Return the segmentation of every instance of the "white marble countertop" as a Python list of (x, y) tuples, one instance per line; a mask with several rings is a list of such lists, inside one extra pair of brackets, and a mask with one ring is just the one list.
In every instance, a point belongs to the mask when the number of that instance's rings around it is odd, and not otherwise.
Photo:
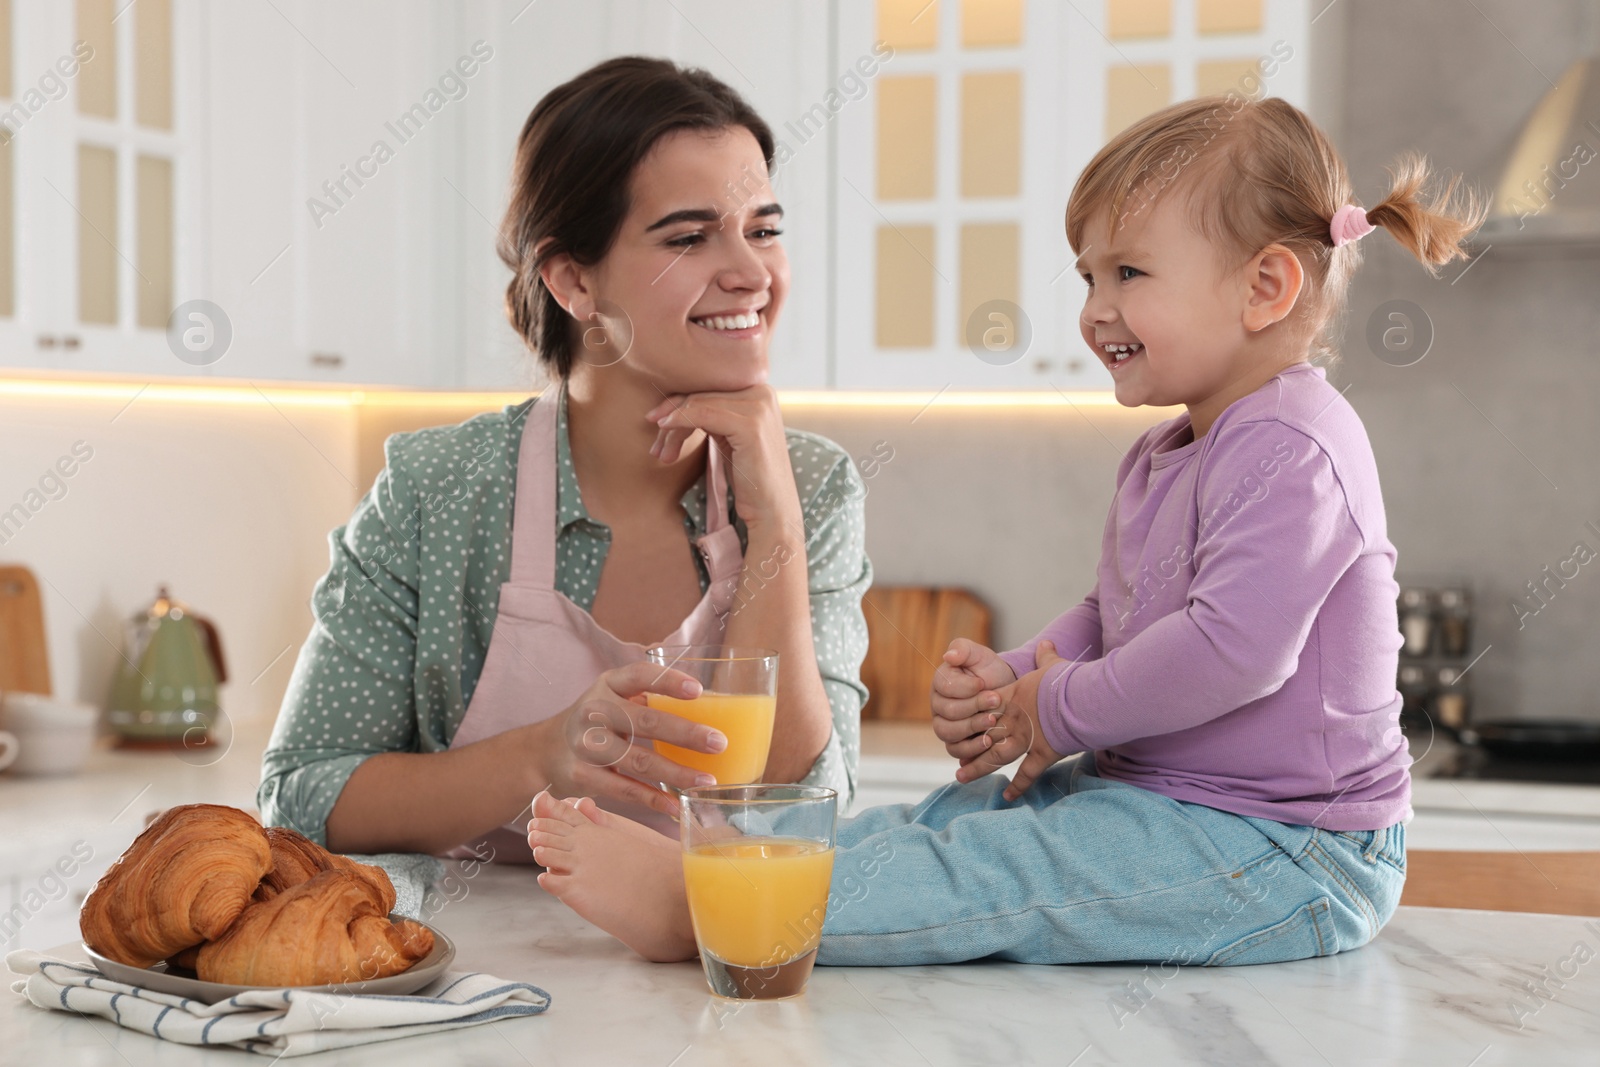
[[(1600, 787), (1578, 784), (1445, 778), (1437, 776), (1457, 746), (1443, 738), (1413, 743), (1412, 792), (1413, 808), (1419, 811), (1591, 820), (1600, 820)], [(955, 764), (926, 724), (902, 722), (866, 722), (862, 724), (861, 782), (877, 790), (899, 786), (928, 791), (951, 778)], [(1454, 847), (1431, 843), (1422, 847)], [(1494, 848), (1491, 843), (1470, 846)]]
[[(481, 867), (431, 920), (457, 942), (457, 967), (534, 983), (553, 995), (546, 1014), (338, 1053), (340, 1065), (422, 1062), (433, 1064), (618, 1064), (684, 1067), (693, 1064), (1072, 1064), (1440, 1064), (1454, 1067), (1594, 1062), (1600, 1034), (1600, 961), (1589, 961), (1545, 1002), (1515, 988), (1562, 966), (1578, 943), (1600, 948), (1600, 922), (1565, 917), (1403, 908), (1377, 941), (1354, 953), (1288, 964), (1172, 972), (1129, 966), (1039, 967), (990, 962), (925, 968), (817, 968), (805, 995), (789, 1002), (742, 1004), (710, 998), (697, 964), (648, 965), (537, 889), (528, 868)], [(100, 1020), (36, 1009), (16, 996), (0, 997), (0, 1058), (9, 1063), (124, 1065), (252, 1062), (246, 1053), (171, 1046)], [(1144, 997), (1129, 998), (1128, 983), (1143, 983)], [(1527, 1005), (1520, 1021), (1512, 1004)]]
[[(817, 969), (806, 996), (789, 1002), (740, 1006), (709, 997), (697, 965), (648, 965), (537, 890), (529, 869), (487, 867), (461, 882), (432, 921), (458, 942), (458, 967), (531, 982), (552, 993), (553, 1007), (542, 1016), (339, 1054), (337, 1063), (390, 1063), (398, 1056), (442, 1064), (609, 1063), (683, 1067), (699, 1063), (1054, 1064), (1388, 1063), (1488, 1067), (1492, 1064), (1596, 1063), (1600, 1054), (1600, 919), (1403, 908), (1375, 943), (1354, 953), (1292, 964), (1170, 973), (1130, 966), (1034, 967), (1000, 963), (905, 969)], [(133, 839), (148, 812), (177, 803), (207, 801), (252, 807), (265, 729), (243, 727), (232, 748), (203, 756), (97, 751), (82, 775), (53, 779), (0, 778), (0, 867), (22, 891), (35, 884), (73, 840), (91, 840), (96, 855), (74, 885), (81, 889)], [(249, 1063), (245, 1053), (189, 1050), (97, 1021), (37, 1009), (0, 990), (0, 1062), (71, 1064)], [(865, 740), (860, 801), (871, 803), (922, 795), (927, 780), (946, 781), (952, 762), (929, 753), (917, 729), (873, 726)], [(1599, 812), (1600, 789), (1463, 782), (1467, 810), (1571, 813)], [(27, 916), (17, 943), (70, 953), (71, 907), (65, 917)], [(1539, 1000), (1518, 986), (1541, 981), (1553, 999)], [(1128, 999), (1130, 981), (1147, 990), (1140, 999)]]

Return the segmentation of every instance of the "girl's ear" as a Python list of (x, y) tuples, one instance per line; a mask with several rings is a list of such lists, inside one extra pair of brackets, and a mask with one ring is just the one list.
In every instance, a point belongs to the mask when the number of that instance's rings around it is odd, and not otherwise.
[(595, 303), (588, 275), (567, 253), (559, 253), (540, 262), (539, 272), (544, 284), (562, 307), (575, 318), (581, 321), (588, 321), (595, 310)]
[(1284, 245), (1275, 243), (1260, 251), (1245, 267), (1245, 276), (1250, 288), (1241, 324), (1250, 332), (1256, 332), (1286, 318), (1294, 308), (1304, 284), (1303, 270), (1297, 256)]

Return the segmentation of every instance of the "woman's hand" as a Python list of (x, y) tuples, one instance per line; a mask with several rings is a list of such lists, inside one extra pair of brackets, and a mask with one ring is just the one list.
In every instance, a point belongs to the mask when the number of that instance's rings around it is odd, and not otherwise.
[(999, 708), (987, 717), (994, 721), (981, 735), (947, 745), (947, 750), (962, 761), (956, 773), (956, 780), (965, 783), (986, 775), (1022, 757), (1022, 762), (1002, 796), (1007, 802), (1016, 801), (1044, 771), (1065, 757), (1051, 748), (1040, 725), (1037, 707), (1039, 689), (1047, 669), (1063, 661), (1049, 641), (1041, 641), (1035, 648), (1036, 669), (994, 692), (978, 694), (978, 701)]
[(698, 429), (708, 433), (714, 446), (721, 442), (728, 459), (729, 480), (734, 492), (736, 512), (750, 530), (777, 525), (786, 526), (792, 531), (803, 531), (803, 518), (788, 452), (786, 436), (775, 390), (764, 384), (735, 392), (679, 394), (668, 396), (645, 416), (658, 426), (658, 436), (650, 452), (666, 464), (677, 460), (684, 442)]
[(727, 748), (727, 738), (715, 729), (645, 705), (645, 692), (692, 699), (701, 693), (700, 683), (684, 673), (644, 661), (603, 672), (589, 689), (562, 713), (529, 727), (532, 753), (553, 796), (560, 798), (579, 796), (603, 797), (648, 806), (676, 818), (679, 811), (678, 797), (647, 783), (659, 782), (682, 789), (713, 783), (713, 777), (658, 755), (651, 743), (654, 739), (697, 752), (716, 753)]

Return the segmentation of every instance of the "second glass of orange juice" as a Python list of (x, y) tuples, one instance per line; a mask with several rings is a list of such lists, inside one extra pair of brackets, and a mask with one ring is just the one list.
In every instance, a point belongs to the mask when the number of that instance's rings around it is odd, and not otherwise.
[(680, 833), (686, 892), (697, 946), (711, 993), (731, 999), (783, 1000), (803, 992), (815, 961), (829, 901), (837, 817), (837, 792), (816, 786), (757, 784), (690, 788), (681, 796)]
[(728, 739), (727, 749), (713, 755), (655, 741), (656, 752), (677, 763), (713, 775), (719, 785), (755, 783), (761, 779), (768, 758), (775, 713), (778, 653), (770, 649), (711, 646), (656, 646), (646, 652), (651, 663), (693, 676), (703, 686), (701, 695), (690, 700), (653, 693), (645, 694), (648, 706), (712, 727)]

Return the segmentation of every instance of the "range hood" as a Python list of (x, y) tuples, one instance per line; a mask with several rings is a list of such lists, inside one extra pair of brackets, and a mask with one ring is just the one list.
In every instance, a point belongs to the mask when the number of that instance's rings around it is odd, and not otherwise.
[(1576, 60), (1542, 98), (1525, 123), (1496, 189), (1489, 217), (1477, 235), (1474, 243), (1600, 246), (1600, 56)]

